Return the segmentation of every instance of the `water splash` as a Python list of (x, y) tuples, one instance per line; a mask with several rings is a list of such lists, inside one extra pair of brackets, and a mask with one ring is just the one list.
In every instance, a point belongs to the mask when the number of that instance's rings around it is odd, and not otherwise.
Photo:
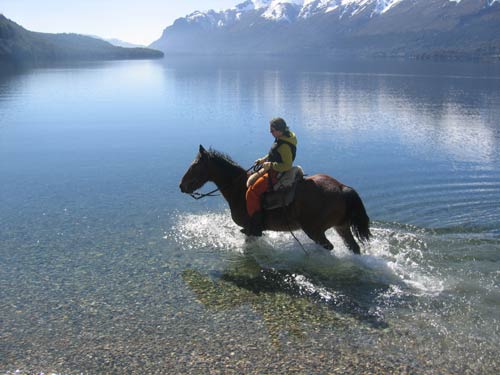
[(228, 263), (235, 267), (242, 256), (250, 256), (264, 269), (286, 270), (295, 276), (294, 282), (301, 285), (306, 290), (313, 290), (327, 300), (332, 299), (333, 295), (330, 291), (340, 285), (351, 288), (355, 285), (370, 285), (372, 289), (383, 289), (388, 298), (392, 298), (394, 294), (417, 295), (436, 295), (444, 291), (444, 283), (428, 264), (426, 256), (428, 250), (425, 233), (411, 226), (399, 226), (375, 223), (372, 229), (374, 235), (372, 241), (362, 249), (362, 257), (352, 254), (332, 229), (326, 234), (334, 245), (334, 250), (329, 252), (316, 245), (301, 230), (294, 233), (310, 255), (305, 254), (289, 233), (283, 232), (266, 232), (262, 238), (249, 240), (239, 232), (239, 228), (231, 220), (229, 210), (220, 212), (196, 214), (190, 213), (179, 213), (171, 230), (165, 237), (174, 241), (184, 249), (202, 252), (224, 253)]

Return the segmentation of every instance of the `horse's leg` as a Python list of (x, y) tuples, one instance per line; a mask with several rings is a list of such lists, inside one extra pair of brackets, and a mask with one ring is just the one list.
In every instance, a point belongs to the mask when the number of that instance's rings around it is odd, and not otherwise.
[(353, 236), (351, 230), (349, 226), (343, 226), (339, 227), (335, 227), (336, 231), (343, 240), (346, 245), (352, 252), (356, 254), (360, 254), (360, 248)]
[(320, 231), (316, 229), (306, 227), (302, 227), (302, 228), (307, 235), (317, 244), (328, 250), (333, 250), (334, 246), (333, 245), (327, 238), (324, 231)]

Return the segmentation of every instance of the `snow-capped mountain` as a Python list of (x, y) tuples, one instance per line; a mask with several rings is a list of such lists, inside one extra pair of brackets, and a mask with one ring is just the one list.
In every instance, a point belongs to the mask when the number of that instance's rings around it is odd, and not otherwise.
[(417, 54), (467, 51), (500, 50), (500, 0), (247, 0), (227, 10), (218, 12), (212, 10), (204, 12), (197, 11), (177, 20), (164, 30), (162, 37), (150, 46), (168, 53), (225, 53), (229, 54), (252, 53), (318, 53), (361, 52), (365, 54), (413, 55)]
[[(191, 24), (198, 24), (205, 28), (217, 28), (226, 27), (234, 24), (249, 13), (270, 21), (281, 22), (293, 22), (299, 19), (304, 19), (338, 10), (341, 10), (340, 17), (353, 16), (363, 11), (368, 7), (373, 8), (373, 14), (383, 13), (395, 5), (404, 0), (248, 0), (227, 10), (218, 12), (211, 10), (204, 12), (197, 11), (186, 16), (184, 20)], [(459, 2), (462, 0), (448, 0)]]
[[(201, 24), (205, 27), (211, 27), (218, 28), (232, 25), (243, 17), (247, 12), (257, 12), (259, 16), (265, 19), (278, 22), (293, 22), (299, 19), (305, 19), (319, 15), (337, 11), (340, 17), (352, 17), (365, 11), (369, 10), (373, 16), (385, 13), (404, 1), (408, 2), (408, 0), (247, 0), (225, 11), (216, 12), (212, 10), (205, 12), (197, 11), (185, 17), (187, 23), (197, 23)], [(487, 0), (482, 2), (489, 6), (496, 2), (500, 2), (500, 0)], [(444, 0), (457, 4), (468, 0)]]

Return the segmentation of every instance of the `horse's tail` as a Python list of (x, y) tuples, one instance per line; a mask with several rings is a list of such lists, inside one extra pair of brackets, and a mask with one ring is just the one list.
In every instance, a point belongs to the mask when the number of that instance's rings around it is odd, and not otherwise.
[(370, 224), (370, 220), (367, 214), (363, 203), (360, 197), (357, 192), (353, 189), (349, 187), (345, 187), (343, 190), (347, 201), (347, 214), (350, 221), (351, 229), (357, 239), (361, 242), (367, 242), (372, 235), (369, 228)]

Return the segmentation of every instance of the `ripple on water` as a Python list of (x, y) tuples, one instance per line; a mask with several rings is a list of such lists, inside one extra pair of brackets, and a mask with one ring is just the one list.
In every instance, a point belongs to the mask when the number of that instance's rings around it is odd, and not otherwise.
[(478, 174), (474, 171), (459, 171), (456, 176), (443, 176), (437, 172), (417, 171), (410, 178), (402, 179), (407, 184), (401, 184), (400, 176), (395, 175), (382, 182), (372, 190), (369, 200), (377, 203), (377, 217), (390, 217), (400, 222), (411, 223), (420, 226), (435, 228), (451, 227), (459, 225), (474, 226), (490, 223), (495, 228), (490, 228), (490, 232), (497, 228), (500, 221), (500, 179), (495, 172)]

